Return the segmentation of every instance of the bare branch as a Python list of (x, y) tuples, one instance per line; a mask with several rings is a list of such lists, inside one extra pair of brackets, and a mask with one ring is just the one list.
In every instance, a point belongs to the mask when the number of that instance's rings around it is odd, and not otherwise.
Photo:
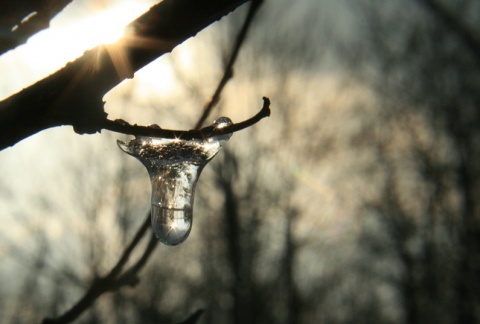
[(0, 102), (0, 150), (10, 146), (27, 137), (47, 128), (65, 125), (72, 125), (77, 133), (95, 133), (101, 129), (106, 117), (103, 107), (103, 96), (124, 79), (133, 77), (134, 72), (166, 53), (170, 52), (173, 48), (248, 0), (165, 0), (127, 26), (128, 34), (115, 44), (97, 47), (84, 53), (84, 55), (50, 76)]
[(138, 272), (144, 267), (150, 256), (153, 252), (159, 241), (152, 232), (149, 243), (146, 248), (144, 252), (137, 262), (131, 267), (121, 276), (118, 278), (117, 283), (116, 289), (120, 288), (121, 286), (128, 285), (132, 286), (138, 284), (139, 280), (137, 276)]
[(134, 237), (130, 243), (125, 249), (122, 255), (115, 266), (112, 269), (108, 275), (110, 277), (116, 277), (120, 272), (125, 264), (127, 263), (130, 256), (133, 251), (147, 231), (149, 229), (151, 212), (149, 211), (144, 221), (141, 226), (137, 231)]
[(127, 270), (121, 273), (122, 269), (127, 262), (131, 254), (147, 231), (150, 223), (150, 212), (148, 212), (146, 219), (138, 230), (131, 242), (125, 250), (117, 263), (112, 269), (109, 274), (104, 277), (95, 279), (83, 297), (68, 310), (61, 315), (54, 319), (50, 318), (43, 321), (43, 324), (52, 324), (69, 323), (73, 321), (77, 318), (95, 302), (98, 297), (105, 293), (117, 290), (123, 286), (132, 286), (138, 283), (138, 279), (137, 274), (143, 267), (156, 246), (158, 241), (153, 234), (144, 252), (135, 264)]
[(270, 100), (263, 96), (263, 107), (256, 115), (242, 122), (230, 125), (219, 129), (212, 126), (208, 126), (198, 130), (190, 130), (186, 131), (178, 130), (173, 130), (144, 126), (132, 125), (123, 120), (117, 120), (113, 121), (105, 119), (102, 125), (102, 128), (112, 131), (127, 134), (145, 136), (164, 138), (201, 139), (232, 133), (245, 129), (255, 124), (264, 118), (270, 116)]
[(232, 77), (233, 75), (233, 67), (235, 63), (238, 56), (239, 51), (242, 46), (252, 22), (255, 15), (259, 8), (263, 2), (263, 0), (253, 0), (251, 4), (243, 25), (238, 35), (235, 43), (229, 60), (227, 64), (223, 75), (210, 101), (206, 104), (204, 108), (203, 113), (195, 127), (195, 129), (200, 129), (204, 123), (213, 108), (218, 102), (222, 91), (225, 86)]

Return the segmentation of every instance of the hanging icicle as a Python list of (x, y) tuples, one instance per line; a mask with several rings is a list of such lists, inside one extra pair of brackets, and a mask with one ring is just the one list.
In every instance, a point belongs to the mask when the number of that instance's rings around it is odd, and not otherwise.
[[(218, 152), (221, 148), (221, 142), (230, 138), (232, 133), (201, 140), (197, 139), (186, 140), (182, 139), (172, 139), (138, 136), (127, 142), (117, 141), (120, 148), (125, 152), (135, 157), (143, 163), (149, 172), (152, 188), (151, 208), (152, 226), (156, 237), (163, 243), (167, 245), (177, 245), (185, 241), (191, 230), (193, 218), (194, 191), (199, 175), (205, 166)], [(213, 126), (217, 129), (232, 125), (232, 121), (226, 117), (221, 117), (214, 122)]]

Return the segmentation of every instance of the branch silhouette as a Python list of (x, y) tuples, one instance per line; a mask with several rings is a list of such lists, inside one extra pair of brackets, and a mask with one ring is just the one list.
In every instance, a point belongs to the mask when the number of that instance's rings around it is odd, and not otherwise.
[(138, 259), (136, 263), (122, 273), (123, 268), (129, 259), (131, 254), (148, 230), (150, 222), (150, 211), (146, 218), (130, 243), (125, 250), (117, 263), (107, 275), (103, 277), (95, 279), (82, 298), (68, 310), (63, 314), (54, 319), (52, 318), (47, 318), (43, 320), (42, 324), (58, 324), (69, 323), (75, 320), (86, 310), (104, 293), (110, 291), (114, 291), (126, 285), (131, 286), (136, 285), (139, 281), (137, 274), (143, 267), (157, 244), (157, 240), (153, 234), (142, 256)]
[(204, 123), (211, 111), (218, 102), (220, 98), (221, 93), (228, 82), (233, 76), (233, 67), (235, 63), (248, 31), (255, 15), (262, 4), (264, 0), (252, 0), (250, 7), (245, 20), (241, 29), (234, 44), (230, 58), (226, 65), (224, 73), (212, 97), (209, 102), (205, 106), (202, 115), (196, 125), (194, 129), (200, 129)]
[(242, 122), (237, 123), (221, 128), (216, 128), (212, 125), (199, 129), (195, 129), (186, 131), (165, 129), (147, 126), (132, 125), (123, 120), (116, 120), (112, 121), (107, 119), (103, 120), (102, 128), (112, 131), (126, 134), (166, 138), (197, 139), (202, 139), (236, 132), (252, 126), (265, 117), (269, 117), (271, 112), (270, 107), (270, 101), (268, 97), (263, 97), (263, 105), (260, 111), (252, 117)]
[(247, 1), (248, 0), (166, 0), (154, 6), (146, 13), (128, 25), (125, 36), (115, 44), (103, 45), (85, 52), (83, 56), (70, 63), (55, 73), (12, 96), (0, 102), (0, 150), (13, 145), (25, 138), (48, 128), (70, 124), (78, 134), (93, 134), (101, 129), (107, 115), (104, 110), (103, 96), (110, 90), (126, 78), (132, 78), (135, 72), (164, 54), (169, 52), (176, 46)]

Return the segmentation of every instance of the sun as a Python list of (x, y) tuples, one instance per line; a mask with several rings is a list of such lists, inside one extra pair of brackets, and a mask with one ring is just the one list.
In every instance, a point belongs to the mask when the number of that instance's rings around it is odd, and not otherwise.
[(87, 11), (83, 8), (74, 7), (75, 3), (68, 7), (53, 20), (50, 28), (31, 37), (27, 43), (7, 53), (0, 57), (0, 67), (3, 77), (7, 76), (9, 80), (9, 85), (0, 90), (1, 97), (10, 95), (63, 67), (67, 63), (81, 56), (85, 51), (102, 44), (112, 43), (121, 38), (126, 25), (148, 10), (153, 2), (145, 0), (143, 1), (116, 1), (113, 5), (105, 6), (105, 10)]

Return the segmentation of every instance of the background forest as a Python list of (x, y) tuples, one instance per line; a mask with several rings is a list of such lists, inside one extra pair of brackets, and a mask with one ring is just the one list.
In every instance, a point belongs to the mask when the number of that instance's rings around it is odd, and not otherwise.
[[(207, 123), (222, 115), (239, 122), (255, 114), (263, 95), (272, 100), (272, 116), (251, 128), (234, 134), (203, 172), (196, 190), (193, 230), (186, 242), (173, 248), (159, 244), (140, 273), (138, 284), (100, 296), (77, 323), (178, 323), (203, 308), (198, 323), (480, 323), (480, 1), (470, 0), (301, 0), (265, 0), (259, 10), (239, 54), (233, 76)], [(78, 136), (68, 126), (44, 131), (0, 152), (0, 256), (0, 323), (34, 323), (62, 314), (81, 298), (94, 279), (107, 274), (144, 220), (149, 207), (151, 185), (145, 167), (119, 150), (115, 140), (132, 138), (103, 130), (101, 134)], [(248, 4), (230, 14), (142, 70), (107, 94), (105, 108), (111, 116), (146, 125), (156, 123), (165, 128), (189, 129), (194, 126), (221, 77), (234, 40), (248, 9)], [(2, 99), (55, 70), (38, 72), (22, 61), (21, 47), (0, 57)], [(89, 15), (95, 1), (77, 0), (55, 19), (67, 22)], [(121, 0), (101, 2), (106, 7), (117, 5)]]

